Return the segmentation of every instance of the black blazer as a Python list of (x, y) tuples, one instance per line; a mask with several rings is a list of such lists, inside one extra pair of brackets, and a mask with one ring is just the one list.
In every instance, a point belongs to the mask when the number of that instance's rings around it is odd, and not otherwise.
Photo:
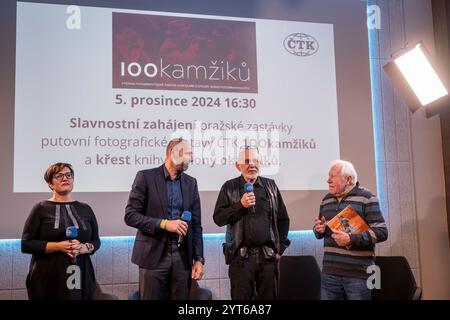
[[(139, 171), (136, 175), (125, 211), (125, 216), (124, 220), (127, 225), (138, 229), (133, 249), (131, 261), (141, 267), (150, 269), (156, 267), (163, 253), (164, 247), (168, 238), (168, 232), (159, 228), (159, 222), (163, 219), (168, 219), (168, 211), (165, 179), (163, 165), (157, 168)], [(184, 241), (187, 241), (188, 249), (189, 264), (191, 267), (194, 260), (203, 260), (203, 244), (201, 220), (201, 209), (197, 183), (196, 179), (184, 173), (181, 173), (181, 189), (183, 197), (183, 210), (189, 210), (192, 214), (192, 219), (189, 225), (187, 234)]]

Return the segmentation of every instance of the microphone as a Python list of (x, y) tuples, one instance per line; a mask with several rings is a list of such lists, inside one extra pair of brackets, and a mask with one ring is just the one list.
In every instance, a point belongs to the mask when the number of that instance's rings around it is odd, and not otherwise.
[[(192, 218), (192, 214), (191, 212), (186, 210), (186, 211), (183, 212), (181, 216), (181, 220), (182, 220), (189, 224)], [(184, 238), (183, 235), (180, 235), (178, 239), (177, 246), (180, 247), (182, 243)]]
[[(249, 193), (253, 192), (254, 188), (252, 183), (248, 182), (247, 181), (244, 185), (244, 189), (245, 193)], [(253, 206), (249, 208), (248, 209), (250, 213), (255, 213), (255, 207)]]
[[(78, 236), (78, 228), (74, 226), (70, 226), (66, 228), (66, 238), (69, 240), (76, 239)], [(73, 257), (72, 259), (72, 263), (76, 263), (76, 257)]]

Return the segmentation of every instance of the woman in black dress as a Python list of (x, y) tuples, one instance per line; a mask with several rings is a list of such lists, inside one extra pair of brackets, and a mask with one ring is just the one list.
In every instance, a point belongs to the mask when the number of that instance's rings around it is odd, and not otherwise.
[[(44, 174), (44, 179), (53, 192), (52, 197), (48, 200), (37, 203), (33, 208), (25, 224), (22, 237), (22, 252), (32, 254), (29, 271), (26, 281), (29, 300), (42, 299), (83, 300), (92, 299), (96, 284), (94, 270), (90, 257), (100, 246), (100, 240), (98, 234), (98, 228), (95, 216), (90, 206), (84, 203), (73, 200), (71, 195), (74, 179), (74, 172), (71, 165), (67, 163), (57, 163), (50, 166)], [(68, 239), (66, 232), (68, 227), (76, 228), (78, 236), (74, 239)]]

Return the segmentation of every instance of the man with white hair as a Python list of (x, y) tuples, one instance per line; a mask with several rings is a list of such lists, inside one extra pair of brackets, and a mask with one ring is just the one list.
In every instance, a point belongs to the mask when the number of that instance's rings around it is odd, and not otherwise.
[(273, 300), (277, 298), (278, 287), (279, 259), (291, 242), (287, 239), (289, 228), (289, 217), (280, 192), (274, 180), (259, 176), (260, 160), (257, 148), (245, 147), (240, 153), (236, 166), (241, 175), (224, 183), (218, 196), (213, 216), (215, 223), (220, 226), (227, 225), (225, 240), (223, 246), (226, 262), (229, 266), (229, 273), (232, 300), (250, 300), (254, 298), (262, 300)]
[[(313, 230), (317, 239), (324, 239), (324, 251), (322, 275), (322, 299), (329, 300), (340, 300), (344, 299), (355, 300), (371, 300), (371, 292), (367, 285), (367, 267), (374, 264), (375, 250), (375, 244), (386, 240), (388, 235), (387, 228), (379, 206), (378, 199), (368, 190), (360, 187), (354, 167), (349, 161), (335, 160), (330, 167), (328, 178), (329, 193), (324, 197), (320, 206), (319, 216), (314, 221), (314, 226)], [(331, 229), (327, 226), (327, 222), (349, 205), (352, 206), (360, 217), (364, 220), (369, 227), (367, 231), (357, 234)]]

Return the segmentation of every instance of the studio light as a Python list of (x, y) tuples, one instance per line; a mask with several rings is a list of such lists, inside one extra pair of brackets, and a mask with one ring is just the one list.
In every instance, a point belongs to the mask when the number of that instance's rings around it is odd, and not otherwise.
[(385, 70), (391, 78), (395, 85), (399, 90), (412, 112), (422, 107), (428, 106), (441, 100), (448, 98), (448, 91), (438, 74), (427, 51), (421, 42), (409, 50), (396, 57), (393, 61), (384, 66)]

